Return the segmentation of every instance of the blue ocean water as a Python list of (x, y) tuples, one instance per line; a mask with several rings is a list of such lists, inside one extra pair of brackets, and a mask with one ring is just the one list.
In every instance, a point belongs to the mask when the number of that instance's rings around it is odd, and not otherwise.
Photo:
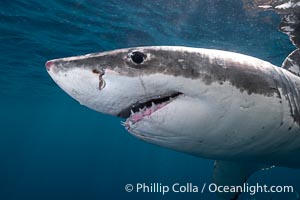
[[(248, 54), (268, 61), (279, 66), (284, 59), (294, 48), (287, 36), (277, 30), (280, 18), (270, 11), (257, 12), (239, 0), (162, 0), (144, 1), (132, 0), (128, 1), (114, 0), (47, 0), (43, 1), (31, 0), (1, 0), (0, 5), (0, 133), (0, 200), (54, 200), (143, 199), (217, 199), (214, 193), (170, 193), (163, 196), (158, 193), (125, 193), (124, 186), (128, 183), (134, 184), (138, 182), (170, 184), (177, 182), (184, 184), (188, 182), (198, 185), (211, 182), (213, 162), (154, 146), (130, 136), (120, 124), (120, 119), (98, 113), (81, 106), (56, 86), (45, 70), (44, 63), (50, 59), (133, 46), (156, 45), (179, 45), (208, 48), (215, 48)], [(271, 170), (258, 172), (250, 180), (251, 184), (258, 182), (273, 185), (293, 185), (295, 189), (300, 190), (300, 171), (282, 168), (275, 168)], [(259, 194), (254, 197), (243, 193), (242, 199), (296, 199), (296, 194)]]

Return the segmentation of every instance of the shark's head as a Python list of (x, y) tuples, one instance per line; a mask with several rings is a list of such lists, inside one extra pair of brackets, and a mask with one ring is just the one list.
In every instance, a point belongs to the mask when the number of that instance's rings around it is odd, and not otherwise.
[(187, 66), (184, 65), (175, 67), (170, 63), (174, 58), (170, 56), (175, 56), (162, 49), (148, 47), (134, 48), (117, 50), (108, 52), (98, 53), (52, 60), (46, 63), (46, 69), (55, 82), (67, 93), (82, 104), (96, 111), (121, 117), (129, 117), (132, 112), (137, 113), (140, 109), (149, 108), (156, 105), (161, 107), (168, 104), (182, 94), (177, 84), (172, 83), (165, 79), (168, 75), (177, 76), (181, 73), (177, 72)]
[[(198, 154), (194, 148), (203, 145), (211, 146), (215, 140), (214, 134), (218, 129), (217, 125), (221, 123), (232, 102), (233, 87), (239, 91), (258, 92), (253, 85), (248, 85), (239, 79), (238, 70), (234, 70), (241, 63), (236, 63), (239, 59), (235, 57), (235, 62), (229, 59), (220, 58), (221, 54), (226, 57), (226, 52), (219, 52), (212, 50), (198, 49), (183, 47), (175, 47), (161, 46), (159, 47), (142, 47), (123, 49), (106, 52), (52, 60), (46, 63), (47, 71), (56, 83), (67, 93), (82, 104), (94, 110), (126, 119), (124, 125), (129, 132), (144, 140), (180, 151)], [(230, 53), (227, 58), (233, 57)], [(227, 69), (230, 63), (231, 69)], [(258, 81), (252, 78), (253, 82)]]

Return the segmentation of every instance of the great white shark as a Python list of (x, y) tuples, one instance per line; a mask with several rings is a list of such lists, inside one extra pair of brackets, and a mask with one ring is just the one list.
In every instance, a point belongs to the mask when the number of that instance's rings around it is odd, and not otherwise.
[[(220, 185), (242, 185), (252, 173), (263, 168), (275, 165), (293, 168), (300, 168), (300, 103), (299, 50), (296, 50), (288, 56), (281, 67), (275, 66), (268, 62), (249, 56), (236, 53), (218, 50), (177, 46), (147, 46), (137, 47), (51, 60), (46, 63), (46, 69), (54, 81), (67, 93), (81, 104), (99, 112), (125, 118), (123, 124), (128, 132), (140, 139), (157, 145), (200, 157), (216, 160), (213, 175), (213, 182)], [(237, 199), (239, 194), (231, 193), (219, 193), (220, 199)]]

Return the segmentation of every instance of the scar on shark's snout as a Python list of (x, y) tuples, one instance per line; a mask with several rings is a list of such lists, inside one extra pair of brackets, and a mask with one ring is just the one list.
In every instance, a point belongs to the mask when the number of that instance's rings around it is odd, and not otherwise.
[(106, 85), (106, 83), (104, 79), (102, 78), (103, 74), (100, 74), (99, 77), (99, 90), (102, 90)]
[(102, 90), (105, 86), (106, 85), (105, 80), (101, 77), (105, 74), (104, 71), (100, 71), (97, 69), (93, 69), (92, 72), (96, 74), (99, 74), (99, 88), (98, 86), (99, 90)]

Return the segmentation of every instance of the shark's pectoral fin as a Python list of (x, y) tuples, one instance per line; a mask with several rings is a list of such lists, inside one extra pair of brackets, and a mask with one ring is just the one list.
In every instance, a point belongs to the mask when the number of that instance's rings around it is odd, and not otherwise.
[[(258, 170), (262, 169), (265, 166), (259, 165), (239, 162), (221, 161), (215, 161), (213, 173), (213, 183), (217, 185), (218, 186), (242, 186), (247, 180), (251, 174)], [(237, 192), (218, 192), (217, 194), (220, 199), (225, 200), (236, 200), (238, 199), (241, 192), (239, 191)]]

